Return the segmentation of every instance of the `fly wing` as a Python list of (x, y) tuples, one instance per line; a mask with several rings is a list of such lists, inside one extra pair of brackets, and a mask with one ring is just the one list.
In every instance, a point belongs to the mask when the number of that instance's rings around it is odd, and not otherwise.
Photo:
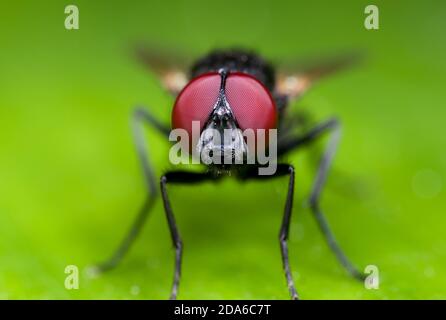
[(323, 57), (300, 60), (300, 62), (286, 62), (279, 65), (278, 69), (276, 90), (279, 94), (287, 96), (290, 99), (295, 99), (301, 96), (318, 81), (323, 78), (345, 69), (351, 67), (361, 61), (364, 55), (360, 52), (351, 52), (328, 57)]
[(165, 47), (150, 45), (147, 44), (136, 47), (135, 52), (137, 59), (150, 70), (156, 73), (165, 89), (174, 95), (178, 94), (188, 82), (187, 69), (191, 62), (191, 58), (187, 55), (171, 48), (169, 49)]

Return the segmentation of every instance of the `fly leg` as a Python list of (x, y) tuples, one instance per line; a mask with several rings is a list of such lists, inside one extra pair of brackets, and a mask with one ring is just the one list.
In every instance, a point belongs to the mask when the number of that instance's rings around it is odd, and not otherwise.
[(329, 141), (322, 156), (314, 182), (309, 199), (309, 203), (313, 214), (330, 248), (334, 253), (341, 264), (347, 271), (351, 275), (355, 278), (361, 281), (364, 279), (364, 275), (351, 263), (338, 244), (331, 230), (320, 206), (320, 196), (326, 180), (327, 174), (334, 156), (340, 137), (340, 124), (337, 119), (331, 119), (317, 126), (301, 137), (295, 137), (281, 143), (278, 147), (278, 157), (286, 153), (313, 142), (325, 133), (331, 133)]
[(289, 261), (288, 248), (288, 241), (290, 225), (293, 204), (295, 175), (294, 166), (287, 164), (278, 164), (276, 172), (272, 175), (259, 175), (255, 166), (239, 178), (244, 180), (251, 179), (268, 179), (288, 175), (289, 177), (288, 188), (283, 217), (279, 235), (279, 239), (283, 266), (290, 295), (292, 300), (298, 300), (298, 295), (295, 287), (293, 278)]
[(208, 180), (212, 180), (212, 175), (208, 173), (198, 173), (183, 171), (171, 171), (166, 173), (161, 177), (160, 182), (161, 193), (162, 197), (167, 220), (172, 240), (175, 250), (175, 262), (174, 277), (171, 292), (170, 299), (173, 300), (177, 299), (179, 285), (181, 274), (181, 269), (183, 245), (176, 223), (167, 192), (167, 184), (192, 184), (202, 182)]
[(140, 232), (146, 220), (149, 213), (155, 202), (158, 190), (156, 185), (156, 181), (152, 165), (149, 160), (147, 142), (144, 136), (143, 128), (143, 124), (147, 124), (154, 128), (166, 137), (169, 135), (169, 128), (158, 121), (147, 111), (141, 108), (136, 108), (132, 114), (131, 123), (133, 137), (138, 157), (141, 164), (144, 177), (148, 192), (144, 201), (133, 223), (118, 247), (113, 253), (109, 259), (89, 269), (95, 274), (104, 272), (113, 269), (122, 259)]

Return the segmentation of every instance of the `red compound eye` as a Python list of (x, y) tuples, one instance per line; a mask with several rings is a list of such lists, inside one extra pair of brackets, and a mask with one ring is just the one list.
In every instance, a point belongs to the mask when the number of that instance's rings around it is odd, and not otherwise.
[(268, 90), (256, 79), (249, 75), (241, 73), (231, 73), (227, 79), (226, 84), (226, 95), (230, 106), (234, 114), (239, 125), (242, 130), (249, 129), (257, 130), (258, 129), (267, 129), (265, 130), (276, 128), (277, 114), (274, 102)]
[[(277, 115), (275, 104), (269, 92), (261, 83), (251, 76), (241, 73), (230, 73), (227, 78), (225, 88), (227, 100), (232, 110), (239, 125), (242, 130), (249, 129), (272, 129), (276, 127)], [(209, 73), (200, 76), (192, 80), (182, 91), (177, 98), (174, 107), (172, 115), (172, 124), (173, 128), (183, 128), (192, 136), (192, 121), (200, 121), (200, 129), (206, 123), (218, 98), (221, 81), (221, 76), (217, 73)]]
[(177, 98), (173, 109), (172, 118), (172, 126), (174, 129), (179, 128), (185, 129), (189, 134), (190, 138), (192, 135), (192, 121), (200, 121), (200, 130), (204, 126), (218, 98), (221, 79), (220, 75), (217, 73), (208, 73), (200, 76), (192, 80), (180, 93)]

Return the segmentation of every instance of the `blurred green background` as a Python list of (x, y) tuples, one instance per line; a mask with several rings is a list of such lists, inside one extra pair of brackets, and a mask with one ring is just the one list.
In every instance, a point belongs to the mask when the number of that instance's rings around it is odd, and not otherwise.
[[(381, 280), (379, 290), (368, 290), (345, 273), (327, 247), (305, 203), (315, 168), (314, 154), (303, 150), (287, 158), (297, 167), (295, 204), (290, 243), (291, 263), (297, 287), (303, 299), (446, 299), (445, 176), (446, 172), (444, 122), (446, 59), (446, 3), (441, 1), (373, 1), (380, 8), (380, 30), (369, 31), (364, 28), (364, 8), (370, 1), (321, 2), (317, 1), (150, 1), (131, 4), (123, 1), (74, 1), (80, 11), (80, 30), (69, 31), (64, 28), (64, 7), (72, 2), (44, 3), (17, 1), (0, 6), (0, 299), (166, 299), (170, 294), (174, 255), (161, 202), (157, 204), (142, 234), (118, 269), (95, 279), (85, 276), (85, 267), (108, 257), (124, 235), (144, 197), (144, 186), (129, 129), (129, 116), (134, 104), (146, 104), (162, 120), (169, 121), (173, 98), (163, 91), (154, 74), (147, 71), (132, 58), (128, 49), (135, 42), (154, 42), (185, 50), (198, 57), (214, 47), (240, 46), (251, 48), (274, 60), (333, 53), (347, 49), (363, 49), (369, 54), (366, 62), (357, 68), (322, 81), (292, 108), (306, 110), (318, 121), (337, 114), (343, 123), (343, 138), (323, 200), (323, 206), (337, 238), (351, 260), (361, 269), (370, 264), (378, 266)], [(183, 274), (179, 299), (288, 299), (277, 237), (285, 198), (286, 177), (272, 182), (239, 184), (231, 180), (195, 188), (180, 186), (170, 187), (170, 195), (185, 245)], [(167, 157), (168, 145), (157, 133), (147, 130), (158, 175), (170, 168)], [(65, 266), (78, 265), (81, 272), (79, 291), (64, 289)]]

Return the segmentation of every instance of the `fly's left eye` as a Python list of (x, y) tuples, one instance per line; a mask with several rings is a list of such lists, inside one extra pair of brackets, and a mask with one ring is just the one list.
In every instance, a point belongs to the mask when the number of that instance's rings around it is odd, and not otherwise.
[(266, 130), (276, 128), (277, 114), (275, 103), (267, 89), (257, 80), (251, 76), (243, 73), (231, 73), (227, 79), (226, 84), (226, 93), (229, 104), (234, 114), (239, 125), (242, 130), (248, 129), (252, 129), (255, 131), (258, 129), (264, 129)]

